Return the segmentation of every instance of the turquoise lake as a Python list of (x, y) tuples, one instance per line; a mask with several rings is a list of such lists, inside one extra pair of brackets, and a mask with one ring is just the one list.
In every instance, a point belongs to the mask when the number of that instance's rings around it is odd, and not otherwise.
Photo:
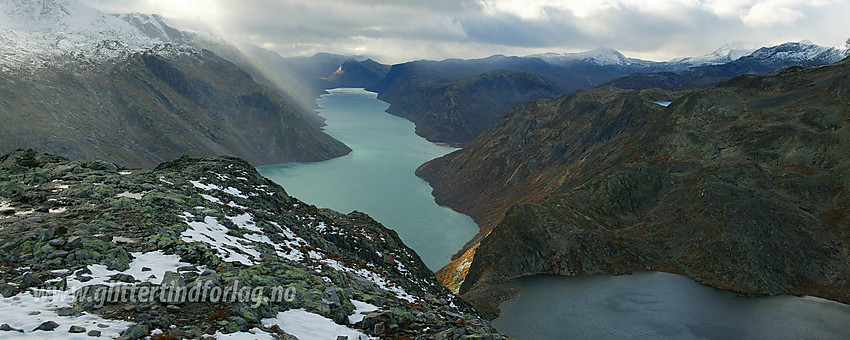
[(317, 99), (320, 114), (326, 119), (325, 132), (349, 146), (354, 151), (346, 156), (316, 163), (297, 163), (260, 167), (258, 172), (284, 187), (289, 194), (307, 203), (345, 213), (356, 211), (365, 212), (388, 228), (395, 230), (406, 244), (417, 252), (426, 264), (435, 271), (449, 262), (451, 256), (476, 234), (479, 228), (470, 217), (437, 205), (431, 193), (432, 189), (428, 183), (415, 176), (415, 170), (423, 163), (456, 150), (457, 149), (428, 142), (414, 133), (414, 124), (406, 119), (390, 115), (385, 112), (389, 105), (377, 99), (376, 94), (362, 89), (335, 89)]

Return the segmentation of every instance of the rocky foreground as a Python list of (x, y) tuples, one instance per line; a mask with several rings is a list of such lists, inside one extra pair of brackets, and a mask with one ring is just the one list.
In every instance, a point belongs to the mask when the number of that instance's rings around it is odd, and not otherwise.
[(850, 303), (850, 95), (850, 59), (829, 66), (789, 69), (774, 77), (744, 76), (728, 80), (710, 89), (673, 92), (658, 90), (633, 91), (602, 87), (551, 100), (531, 103), (510, 111), (499, 122), (464, 149), (423, 165), (417, 173), (431, 182), (438, 201), (472, 216), (485, 229), (457, 260), (441, 272), (443, 279), (476, 305), (495, 315), (498, 304), (513, 292), (505, 283), (516, 277), (538, 274), (566, 275), (619, 274), (650, 270), (683, 274), (705, 284), (745, 294), (805, 294)]
[(162, 164), (152, 170), (127, 170), (105, 161), (72, 161), (56, 156), (20, 150), (0, 158), (0, 294), (0, 338), (35, 337), (87, 338), (91, 337), (172, 339), (181, 338), (319, 339), (324, 338), (487, 339), (502, 338), (465, 303), (443, 288), (415, 253), (405, 246), (394, 232), (361, 213), (343, 214), (311, 206), (287, 195), (284, 189), (259, 175), (248, 163), (236, 158), (195, 159), (186, 157)]

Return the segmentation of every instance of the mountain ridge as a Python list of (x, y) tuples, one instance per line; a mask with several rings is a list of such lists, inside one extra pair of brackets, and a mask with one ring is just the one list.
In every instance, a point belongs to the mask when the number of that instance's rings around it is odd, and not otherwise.
[[(843, 150), (847, 148), (850, 77), (850, 58), (832, 65), (789, 69), (774, 77), (738, 76), (709, 89), (672, 92), (655, 89), (636, 91), (605, 87), (581, 91), (555, 100), (534, 102), (515, 108), (466, 148), (423, 165), (416, 173), (431, 183), (438, 202), (473, 216), (484, 229), (463, 254), (439, 275), (480, 309), (496, 315), (498, 305), (513, 293), (505, 284), (511, 278), (542, 273), (560, 275), (624, 274), (635, 271), (654, 270), (682, 274), (708, 285), (745, 294), (808, 294), (847, 303), (850, 274), (846, 254), (850, 253), (848, 185), (850, 162)], [(655, 101), (673, 101), (668, 107), (661, 106)]]

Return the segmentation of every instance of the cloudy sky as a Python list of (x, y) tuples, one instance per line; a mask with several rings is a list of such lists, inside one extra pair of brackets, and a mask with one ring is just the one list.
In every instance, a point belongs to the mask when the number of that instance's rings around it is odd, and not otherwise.
[(783, 42), (807, 40), (826, 46), (842, 45), (850, 36), (850, 0), (509, 0), (151, 0), (80, 0), (88, 5), (110, 12), (137, 12), (162, 14), (181, 27), (214, 33), (232, 41), (253, 43), (284, 55), (311, 55), (317, 52), (366, 55), (387, 64), (417, 59), (467, 58), (488, 56), (493, 54), (524, 55), (541, 52), (571, 52), (607, 47), (618, 49), (628, 56), (657, 60), (666, 60), (676, 57), (706, 54), (727, 43), (740, 43), (751, 46), (775, 45)]

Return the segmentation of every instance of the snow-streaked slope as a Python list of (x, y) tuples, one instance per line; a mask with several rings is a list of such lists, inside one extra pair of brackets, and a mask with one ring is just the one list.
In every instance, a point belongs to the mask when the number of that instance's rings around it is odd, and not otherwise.
[(176, 44), (191, 44), (192, 39), (187, 32), (177, 29), (166, 19), (159, 15), (154, 14), (152, 15), (137, 13), (126, 13), (122, 14), (111, 14), (114, 16), (128, 23), (147, 37), (158, 41)]
[(75, 0), (0, 0), (0, 42), (4, 47), (0, 52), (0, 69), (30, 69), (37, 68), (47, 63), (65, 62), (77, 60), (96, 61), (113, 59), (132, 52), (143, 51), (164, 43), (181, 42), (171, 40), (175, 33), (162, 29), (167, 33), (156, 36), (154, 28), (145, 33), (121, 17), (108, 14), (86, 6)]

